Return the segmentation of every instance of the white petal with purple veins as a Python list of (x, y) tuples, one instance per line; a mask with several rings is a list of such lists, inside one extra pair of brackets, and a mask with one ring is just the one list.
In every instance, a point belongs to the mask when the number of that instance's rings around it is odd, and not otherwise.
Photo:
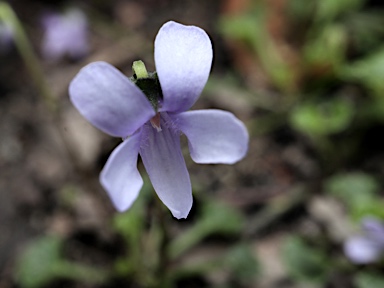
[(156, 68), (163, 94), (163, 104), (162, 111), (179, 112), (186, 111), (195, 103), (206, 83), (210, 72), (213, 55), (211, 42), (205, 31), (195, 26), (187, 26), (171, 21), (164, 24), (159, 31), (155, 40), (155, 58)]
[(182, 113), (171, 116), (177, 127), (187, 136), (192, 159), (197, 163), (219, 163), (232, 164), (242, 159), (245, 155), (247, 151), (249, 138), (247, 130), (243, 123), (239, 120), (231, 113), (220, 110), (197, 110)]
[(69, 92), (72, 103), (89, 122), (107, 134), (118, 137), (125, 137), (133, 133), (156, 114), (154, 109), (141, 90), (118, 70), (112, 66), (104, 62), (94, 62), (84, 67), (72, 81), (69, 88)]
[(114, 150), (107, 161), (100, 175), (100, 182), (109, 195), (116, 209), (121, 212), (127, 210), (133, 203), (137, 197), (143, 184), (143, 180), (138, 171), (137, 166), (138, 153), (140, 148), (140, 141), (141, 133), (136, 133), (127, 139)]
[(169, 209), (175, 218), (186, 218), (192, 206), (192, 193), (190, 179), (180, 147), (180, 139), (179, 135), (166, 125), (162, 117), (161, 124), (162, 131), (158, 131), (149, 124), (144, 125), (143, 138), (143, 143), (140, 150), (140, 154), (147, 172), (154, 188), (160, 199)]

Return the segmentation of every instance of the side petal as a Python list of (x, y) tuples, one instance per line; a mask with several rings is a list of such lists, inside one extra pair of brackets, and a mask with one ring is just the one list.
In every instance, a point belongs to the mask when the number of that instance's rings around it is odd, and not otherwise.
[(147, 139), (140, 149), (140, 154), (147, 172), (154, 188), (160, 199), (169, 209), (176, 219), (186, 218), (192, 206), (192, 193), (190, 179), (180, 147), (180, 140), (179, 135), (175, 133), (165, 125), (163, 119), (161, 119), (162, 128), (159, 132), (150, 125), (146, 124), (143, 133), (143, 139)]
[(350, 261), (356, 264), (366, 264), (374, 262), (379, 259), (381, 254), (383, 251), (383, 247), (373, 240), (369, 238), (361, 236), (357, 236), (349, 239), (345, 242), (344, 247), (344, 252)]
[(245, 155), (248, 149), (249, 136), (245, 125), (231, 113), (220, 110), (198, 110), (181, 113), (171, 116), (176, 126), (187, 136), (188, 140), (191, 157), (197, 163), (207, 164), (210, 163), (217, 163), (232, 164), (242, 159)]
[(140, 144), (140, 133), (136, 133), (127, 139), (114, 150), (110, 156), (100, 175), (100, 182), (109, 195), (116, 209), (121, 212), (127, 210), (133, 203), (137, 197), (143, 184), (143, 181), (137, 169), (137, 161)]
[(94, 62), (84, 67), (71, 82), (69, 88), (70, 99), (74, 105), (85, 118), (92, 124), (107, 134), (118, 137), (125, 137), (132, 134), (152, 117), (155, 115), (154, 109), (141, 90), (117, 69), (105, 62)]
[(195, 26), (187, 26), (171, 21), (164, 24), (159, 31), (155, 40), (155, 61), (157, 72), (161, 86), (163, 95), (163, 104), (162, 111), (177, 112), (187, 111), (196, 101), (204, 87), (207, 81), (211, 67), (213, 55), (211, 42), (205, 31)]

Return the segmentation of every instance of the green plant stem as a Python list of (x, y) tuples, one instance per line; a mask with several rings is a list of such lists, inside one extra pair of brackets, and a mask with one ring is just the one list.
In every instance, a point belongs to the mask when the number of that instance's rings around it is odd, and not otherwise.
[(167, 227), (167, 219), (163, 205), (163, 204), (159, 199), (155, 199), (155, 213), (154, 217), (156, 217), (158, 221), (160, 230), (161, 230), (162, 234), (160, 238), (159, 249), (159, 260), (156, 271), (156, 275), (158, 280), (159, 287), (165, 287), (168, 277), (168, 269), (170, 260), (168, 256), (167, 250), (170, 242), (169, 235)]
[(65, 261), (61, 261), (55, 264), (55, 274), (59, 277), (68, 278), (66, 279), (71, 279), (85, 283), (99, 284), (105, 282), (110, 275), (104, 269), (100, 269), (72, 262)]
[(0, 2), (0, 17), (5, 23), (9, 24), (12, 30), (13, 34), (13, 38), (15, 45), (24, 61), (30, 75), (49, 109), (56, 114), (57, 106), (58, 106), (55, 99), (48, 88), (38, 59), (33, 51), (32, 46), (30, 43), (21, 23), (16, 15), (8, 3), (4, 2)]

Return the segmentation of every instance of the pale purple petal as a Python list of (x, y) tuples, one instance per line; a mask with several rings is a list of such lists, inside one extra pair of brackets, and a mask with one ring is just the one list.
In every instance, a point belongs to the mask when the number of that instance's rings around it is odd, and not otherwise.
[(4, 23), (0, 22), (0, 52), (5, 52), (7, 51), (11, 48), (13, 40), (14, 35), (12, 27), (7, 23)]
[(69, 88), (69, 92), (72, 103), (89, 122), (104, 132), (113, 136), (120, 137), (125, 137), (133, 133), (156, 114), (154, 109), (141, 90), (118, 70), (107, 63), (103, 62), (94, 62), (84, 67), (72, 81)]
[(161, 121), (161, 131), (158, 131), (149, 124), (144, 125), (143, 137), (144, 141), (140, 150), (140, 154), (147, 172), (154, 188), (160, 199), (169, 209), (175, 218), (186, 218), (192, 206), (192, 195), (190, 179), (180, 147), (180, 136), (171, 129), (165, 125), (164, 120), (165, 115), (163, 113)]
[(247, 151), (249, 138), (247, 130), (243, 123), (232, 114), (232, 113), (220, 110), (198, 110), (196, 111), (189, 111), (171, 116), (175, 124), (188, 138), (190, 153), (193, 160), (197, 163), (219, 163), (232, 164), (242, 159), (245, 155)]
[(382, 246), (372, 239), (365, 237), (360, 236), (356, 236), (351, 238), (347, 240), (344, 246), (344, 251), (346, 255), (353, 263), (360, 264), (366, 264), (371, 263), (379, 259), (381, 254), (383, 250)]
[(133, 203), (137, 197), (143, 184), (143, 181), (137, 169), (137, 161), (140, 145), (140, 141), (141, 133), (135, 133), (118, 146), (111, 154), (100, 175), (100, 182), (109, 195), (116, 209), (121, 212), (127, 210)]
[(373, 217), (365, 217), (362, 221), (362, 225), (363, 229), (367, 236), (371, 238), (376, 240), (377, 242), (382, 244), (384, 247), (384, 224), (380, 221), (377, 219)]
[(43, 16), (44, 35), (42, 43), (42, 52), (45, 58), (50, 59), (57, 59), (66, 55), (70, 56), (74, 59), (80, 58), (86, 55), (89, 51), (88, 42), (88, 35), (87, 20), (85, 15), (81, 10), (75, 9), (69, 9), (65, 14), (49, 13)]
[(206, 83), (210, 72), (213, 54), (211, 42), (205, 31), (195, 26), (187, 26), (171, 21), (164, 24), (159, 31), (155, 40), (155, 58), (156, 68), (163, 94), (163, 104), (162, 111), (179, 112), (186, 111), (195, 103)]

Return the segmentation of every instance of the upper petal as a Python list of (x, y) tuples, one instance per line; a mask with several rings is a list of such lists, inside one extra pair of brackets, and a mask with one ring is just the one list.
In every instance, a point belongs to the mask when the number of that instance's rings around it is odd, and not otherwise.
[(117, 69), (105, 62), (94, 62), (84, 67), (71, 82), (69, 89), (70, 99), (74, 105), (85, 118), (95, 126), (104, 132), (113, 136), (120, 137), (129, 136), (156, 114), (150, 103), (140, 89)]
[(171, 116), (173, 120), (178, 127), (188, 138), (190, 153), (193, 160), (197, 163), (219, 163), (232, 164), (242, 159), (245, 155), (248, 149), (248, 144), (249, 138), (247, 130), (244, 124), (231, 113), (220, 110), (199, 110), (195, 111), (189, 111)]
[(186, 218), (192, 206), (192, 193), (190, 179), (180, 147), (180, 139), (179, 135), (175, 133), (166, 125), (162, 115), (161, 124), (162, 131), (158, 131), (149, 124), (144, 125), (143, 138), (147, 140), (141, 145), (140, 154), (150, 179), (155, 190), (161, 200), (169, 209), (175, 218)]
[(171, 21), (164, 24), (159, 31), (155, 40), (155, 61), (157, 72), (161, 86), (164, 100), (163, 104), (162, 111), (179, 112), (188, 110), (195, 102), (201, 93), (207, 81), (211, 67), (213, 55), (211, 42), (205, 31), (195, 26), (187, 26)]
[(135, 133), (118, 146), (111, 154), (100, 175), (100, 182), (109, 195), (116, 209), (121, 212), (129, 208), (137, 197), (143, 184), (143, 181), (137, 169), (137, 161), (140, 144), (140, 133)]

